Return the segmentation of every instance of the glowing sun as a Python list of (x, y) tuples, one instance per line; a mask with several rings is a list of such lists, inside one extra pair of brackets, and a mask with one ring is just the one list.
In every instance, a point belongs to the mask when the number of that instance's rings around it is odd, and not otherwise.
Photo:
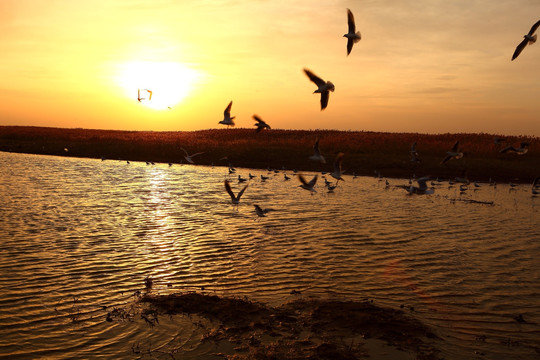
[(137, 101), (140, 89), (140, 103), (151, 108), (159, 110), (171, 108), (185, 98), (192, 90), (196, 80), (199, 76), (198, 72), (180, 63), (172, 62), (159, 62), (138, 61), (136, 62), (122, 63), (118, 77), (118, 82), (121, 87), (125, 89), (127, 95), (135, 101)]

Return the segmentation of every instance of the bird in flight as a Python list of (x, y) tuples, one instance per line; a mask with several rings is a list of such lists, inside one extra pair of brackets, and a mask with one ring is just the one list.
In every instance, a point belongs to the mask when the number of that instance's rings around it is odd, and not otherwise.
[(433, 188), (428, 188), (427, 184), (425, 183), (431, 178), (429, 177), (423, 177), (418, 179), (417, 178), (418, 187), (411, 185), (398, 185), (398, 187), (400, 187), (406, 190), (407, 190), (410, 195), (415, 194), (421, 195), (426, 194), (431, 194), (435, 193)]
[(258, 217), (266, 217), (266, 213), (267, 213), (272, 210), (270, 209), (263, 209), (258, 205), (254, 204), (255, 211)]
[(509, 152), (514, 153), (518, 155), (523, 155), (527, 153), (528, 151), (529, 143), (527, 142), (522, 142), (519, 147), (509, 146), (506, 147), (500, 150), (500, 153), (505, 153)]
[(354, 17), (350, 9), (347, 9), (348, 28), (348, 32), (349, 33), (342, 35), (348, 39), (347, 44), (347, 55), (349, 55), (353, 47), (353, 45), (361, 40), (361, 35), (359, 31), (356, 31), (356, 29)]
[(329, 98), (329, 93), (330, 91), (334, 92), (335, 88), (334, 84), (329, 81), (325, 81), (314, 74), (314, 73), (307, 69), (303, 69), (308, 78), (318, 86), (318, 89), (312, 93), (320, 93), (321, 95), (320, 101), (321, 107), (321, 111), (327, 107)]
[(314, 154), (308, 158), (311, 160), (317, 161), (323, 164), (327, 163), (325, 159), (320, 152), (319, 147), (319, 139), (317, 138), (313, 147)]
[(245, 191), (247, 189), (248, 185), (245, 185), (243, 189), (236, 195), (233, 192), (231, 188), (230, 184), (228, 180), (225, 180), (224, 184), (227, 192), (230, 195), (231, 199), (233, 205), (238, 205), (241, 197)]
[[(142, 97), (141, 96), (140, 92), (141, 92), (139, 88), (138, 90), (138, 95), (137, 99), (139, 102), (143, 102), (141, 101), (147, 99)], [(143, 89), (143, 91), (147, 91), (149, 93), (149, 97), (148, 100), (151, 100), (152, 95), (152, 91), (151, 91), (147, 89)]]
[(271, 127), (257, 115), (253, 115), (253, 119), (256, 121), (258, 121), (253, 125), (256, 126), (257, 126), (256, 132), (258, 133), (264, 129), (267, 128), (267, 129), (271, 129)]
[(235, 119), (235, 116), (231, 117), (230, 114), (231, 109), (232, 105), (232, 101), (230, 101), (224, 112), (224, 119), (219, 122), (219, 124), (221, 124), (229, 126), (234, 126), (235, 124), (233, 120)]
[(184, 157), (188, 163), (193, 164), (194, 164), (194, 162), (192, 158), (198, 155), (204, 154), (204, 152), (200, 152), (190, 155), (189, 154), (184, 148), (179, 148), (184, 151), (185, 155)]
[(463, 157), (463, 152), (459, 151), (459, 139), (453, 146), (451, 150), (446, 153), (448, 155), (441, 161), (440, 165), (444, 164), (448, 161), (452, 159), (459, 159)]
[(314, 192), (317, 192), (314, 189), (314, 185), (315, 185), (317, 181), (318, 175), (315, 175), (310, 182), (307, 182), (304, 177), (300, 174), (298, 174), (298, 177), (301, 183), (302, 184), (298, 186), (300, 187), (311, 192), (312, 196)]
[(517, 58), (527, 45), (531, 45), (536, 42), (537, 36), (535, 33), (537, 29), (540, 25), (540, 21), (539, 21), (534, 24), (526, 35), (524, 35), (524, 39), (519, 43), (514, 52), (512, 57), (512, 61)]

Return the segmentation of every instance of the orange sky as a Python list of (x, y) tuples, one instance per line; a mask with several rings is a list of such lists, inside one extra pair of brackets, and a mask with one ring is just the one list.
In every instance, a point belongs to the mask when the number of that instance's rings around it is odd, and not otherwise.
[[(232, 114), (238, 127), (253, 127), (252, 115), (256, 113), (274, 128), (295, 129), (328, 129), (431, 133), (466, 132), (540, 136), (540, 44), (529, 45), (515, 61), (510, 61), (514, 49), (533, 24), (540, 19), (540, 2), (529, 0), (458, 0), (452, 1), (418, 0), (411, 3), (400, 0), (375, 1), (269, 0), (231, 1), (177, 0), (98, 0), (90, 1), (52, 0), (1, 0), (0, 5), (0, 125), (25, 125), (136, 130), (191, 130), (217, 128), (229, 101), (233, 100)], [(316, 88), (303, 73), (304, 66), (335, 85), (327, 110), (320, 111), (319, 96), (312, 93)], [(350, 56), (346, 57), (346, 8), (353, 10), (363, 40), (355, 45)], [(152, 100), (137, 101), (137, 88), (153, 90)]]

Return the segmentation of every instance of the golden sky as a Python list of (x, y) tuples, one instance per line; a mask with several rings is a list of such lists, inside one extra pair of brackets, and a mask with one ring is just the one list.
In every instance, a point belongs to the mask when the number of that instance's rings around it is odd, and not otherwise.
[[(85, 1), (63, 0), (1, 0), (0, 5), (0, 125), (25, 125), (103, 129), (184, 131), (222, 127), (223, 111), (230, 100), (237, 127), (253, 127), (252, 115), (257, 114), (274, 128), (291, 129), (329, 129), (427, 133), (478, 132), (513, 135), (540, 135), (540, 42), (527, 47), (515, 61), (510, 60), (515, 48), (536, 21), (540, 20), (540, 3), (536, 0), (418, 0), (414, 1), (392, 0), (336, 1), (328, 0), (247, 0), (243, 1), (169, 0), (101, 0)], [(327, 109), (320, 112), (319, 96), (311, 93), (317, 88), (302, 72), (306, 68), (336, 85)], [(353, 11), (362, 39), (346, 57), (347, 7)], [(143, 89), (152, 89), (152, 100)], [(138, 88), (144, 100), (137, 102)]]

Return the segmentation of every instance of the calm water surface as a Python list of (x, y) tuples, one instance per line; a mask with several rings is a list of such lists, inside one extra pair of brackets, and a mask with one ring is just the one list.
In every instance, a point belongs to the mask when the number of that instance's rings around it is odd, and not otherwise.
[[(531, 197), (530, 185), (521, 185), (514, 191), (506, 183), (493, 187), (483, 184), (475, 192), (472, 187), (464, 194), (445, 183), (438, 185), (433, 196), (408, 196), (403, 189), (385, 189), (384, 183), (374, 178), (348, 176), (333, 193), (327, 193), (320, 178), (313, 196), (301, 188), (296, 178), (284, 182), (282, 172), (261, 183), (259, 176), (267, 171), (238, 168), (240, 175), (256, 174), (237, 209), (233, 207), (222, 183), (228, 177), (236, 193), (243, 186), (223, 168), (135, 163), (0, 153), (0, 358), (134, 358), (132, 346), (164, 349), (183, 338), (186, 357), (202, 357), (213, 352), (198, 341), (197, 333), (184, 317), (160, 319), (160, 324), (151, 328), (143, 320), (107, 322), (105, 314), (113, 308), (133, 305), (135, 291), (143, 290), (145, 276), (153, 277), (155, 292), (199, 290), (230, 296), (241, 295), (276, 306), (295, 297), (290, 292), (298, 289), (305, 296), (358, 300), (372, 299), (378, 304), (397, 308), (402, 304), (415, 307), (411, 314), (431, 326), (444, 341), (440, 346), (446, 359), (537, 359), (540, 355), (540, 197)], [(266, 218), (257, 219), (252, 204), (274, 209)], [(389, 179), (392, 185), (407, 184), (406, 180)], [(513, 320), (520, 313), (527, 323)], [(466, 200), (494, 202), (492, 206)]]

